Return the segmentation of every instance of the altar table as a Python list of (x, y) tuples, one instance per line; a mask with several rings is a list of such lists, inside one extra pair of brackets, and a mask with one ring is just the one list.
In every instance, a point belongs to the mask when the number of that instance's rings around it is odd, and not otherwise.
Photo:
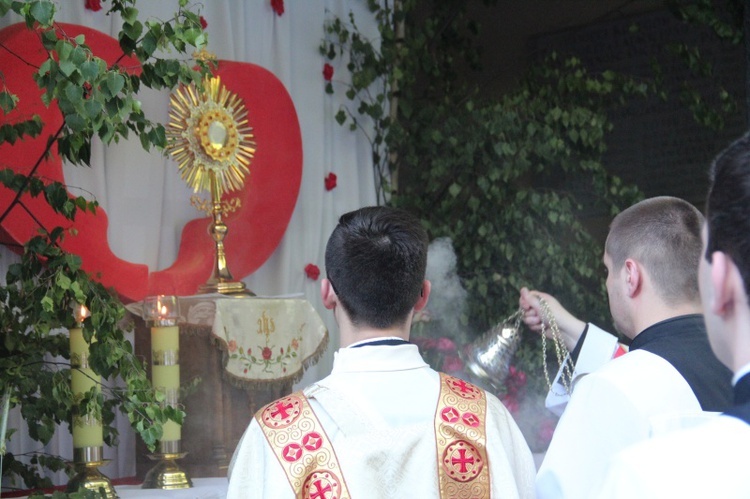
[(169, 490), (151, 489), (143, 489), (138, 485), (129, 485), (115, 486), (116, 493), (120, 499), (126, 499), (130, 498), (139, 499), (222, 499), (226, 498), (228, 486), (228, 480), (224, 477), (214, 477), (212, 478), (198, 478), (192, 479), (193, 487), (188, 489)]

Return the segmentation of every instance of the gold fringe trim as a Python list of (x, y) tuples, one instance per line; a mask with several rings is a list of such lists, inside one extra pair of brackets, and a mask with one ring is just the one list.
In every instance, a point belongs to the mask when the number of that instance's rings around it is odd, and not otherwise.
[(286, 376), (273, 379), (249, 379), (237, 376), (227, 371), (226, 366), (229, 360), (227, 344), (220, 338), (212, 334), (211, 337), (212, 342), (222, 351), (222, 378), (234, 386), (241, 389), (248, 390), (264, 389), (274, 385), (293, 384), (301, 380), (305, 371), (312, 365), (316, 363), (327, 349), (329, 341), (329, 332), (326, 330), (320, 343), (314, 352), (302, 361), (301, 369), (296, 372)]

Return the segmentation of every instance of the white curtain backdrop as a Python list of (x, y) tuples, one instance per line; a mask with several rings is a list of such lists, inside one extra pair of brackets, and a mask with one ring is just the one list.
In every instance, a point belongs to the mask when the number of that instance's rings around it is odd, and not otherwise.
[[(326, 19), (336, 15), (346, 20), (352, 10), (360, 30), (375, 39), (378, 31), (363, 0), (286, 0), (284, 15), (278, 16), (272, 9), (270, 0), (220, 0), (200, 3), (200, 12), (208, 23), (209, 49), (220, 59), (250, 62), (262, 66), (276, 75), (286, 87), (295, 105), (301, 128), (303, 147), (303, 172), (299, 197), (286, 233), (276, 250), (260, 269), (250, 276), (236, 276), (258, 295), (303, 294), (317, 310), (330, 330), (329, 349), (318, 363), (309, 369), (298, 386), (304, 386), (326, 375), (330, 370), (333, 354), (338, 344), (338, 333), (331, 315), (322, 306), (319, 296), (319, 281), (308, 280), (303, 269), (307, 263), (317, 264), (324, 276), (324, 246), (340, 214), (376, 202), (370, 145), (364, 135), (337, 124), (333, 117), (346, 101), (341, 80), (347, 72), (344, 65), (334, 65), (334, 95), (325, 94), (322, 71), (325, 61), (317, 49), (325, 36), (323, 28)], [(104, 148), (99, 142), (93, 146), (91, 168), (64, 165), (66, 184), (92, 193), (109, 216), (109, 245), (118, 257), (132, 262), (146, 264), (152, 272), (170, 267), (176, 257), (183, 225), (201, 215), (188, 203), (192, 192), (180, 178), (175, 163), (156, 152), (145, 152), (137, 139)], [(109, 2), (103, 2), (104, 9), (95, 13), (84, 8), (85, 0), (59, 1), (57, 21), (85, 25), (115, 37), (122, 21), (105, 15)], [(118, 423), (122, 442), (118, 449), (105, 449), (105, 457), (113, 460), (103, 471), (113, 478), (135, 475), (134, 448), (135, 437), (124, 416)], [(143, 107), (150, 118), (167, 122), (168, 93), (148, 91), (142, 94)], [(137, 4), (143, 18), (169, 19), (177, 9), (177, 0), (142, 1)], [(20, 453), (39, 449), (39, 444), (30, 439), (16, 410), (11, 416), (9, 426), (19, 430), (10, 443), (9, 452)], [(72, 441), (66, 427), (59, 429), (47, 452), (72, 458)], [(17, 255), (0, 246), (0, 277), (3, 281), (8, 264), (18, 260)], [(324, 189), (324, 178), (330, 171), (338, 176), (338, 186), (330, 192)], [(0, 20), (0, 28), (19, 22), (20, 18), (9, 15)], [(227, 240), (237, 228), (230, 225)], [(67, 478), (56, 476), (56, 482), (65, 483)]]

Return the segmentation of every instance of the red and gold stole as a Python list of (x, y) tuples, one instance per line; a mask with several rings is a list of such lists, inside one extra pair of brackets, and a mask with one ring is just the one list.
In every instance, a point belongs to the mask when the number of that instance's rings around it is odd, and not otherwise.
[(441, 498), (465, 498), (490, 497), (490, 475), (486, 447), (486, 396), (483, 390), (461, 379), (440, 372), (441, 386), (435, 418), (435, 431), (438, 462), (438, 475)]
[(255, 416), (269, 444), (281, 465), (297, 498), (304, 499), (351, 499), (347, 488), (335, 453), (331, 443), (303, 392), (296, 392), (263, 407)]

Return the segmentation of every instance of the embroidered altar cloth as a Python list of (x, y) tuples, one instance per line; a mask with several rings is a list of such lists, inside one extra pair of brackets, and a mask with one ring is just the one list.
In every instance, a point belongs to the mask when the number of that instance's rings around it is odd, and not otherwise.
[[(216, 343), (224, 352), (224, 377), (239, 388), (252, 389), (256, 384), (297, 382), (307, 367), (315, 363), (326, 349), (328, 341), (328, 332), (322, 320), (309, 301), (303, 298), (238, 296), (230, 296), (219, 294), (205, 294), (177, 297), (178, 318), (181, 334), (190, 334), (196, 328), (210, 327)], [(130, 311), (143, 317), (142, 302), (127, 305)]]
[(233, 381), (244, 387), (255, 382), (284, 381), (298, 382), (307, 367), (317, 361), (327, 346), (328, 333), (320, 317), (306, 299), (249, 297), (241, 299), (232, 298), (216, 301), (216, 312), (213, 324), (213, 333), (225, 351), (225, 374)]

